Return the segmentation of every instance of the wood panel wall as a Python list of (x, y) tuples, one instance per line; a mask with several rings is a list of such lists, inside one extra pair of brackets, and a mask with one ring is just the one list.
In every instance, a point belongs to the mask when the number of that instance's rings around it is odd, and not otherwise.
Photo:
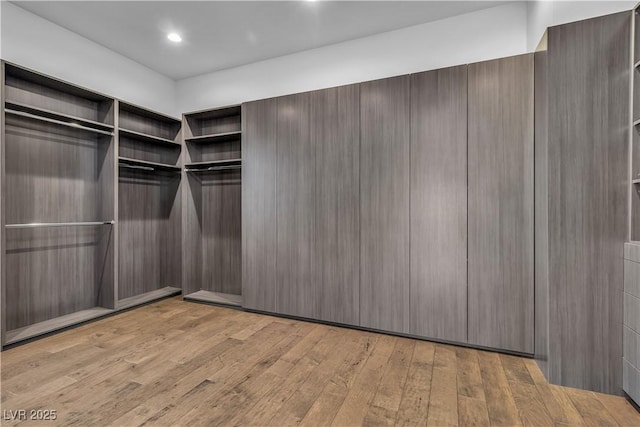
[(550, 28), (548, 34), (548, 102), (549, 276), (549, 377), (551, 381), (568, 386), (618, 394), (622, 386), (622, 331), (623, 247), (627, 238), (629, 90), (631, 11)]

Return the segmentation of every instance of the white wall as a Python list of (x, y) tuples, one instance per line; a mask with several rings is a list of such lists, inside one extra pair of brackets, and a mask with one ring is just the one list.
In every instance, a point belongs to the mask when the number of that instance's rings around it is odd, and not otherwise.
[(527, 5), (523, 2), (504, 5), (446, 19), (280, 57), (178, 81), (177, 86), (178, 109), (185, 112), (293, 93), (382, 78), (397, 75), (524, 53), (527, 49)]
[(151, 109), (178, 117), (180, 112), (176, 107), (175, 81), (117, 53), (5, 1), (0, 1), (0, 58), (78, 85)]
[(528, 29), (527, 33), (527, 47), (529, 51), (534, 51), (542, 35), (547, 27), (563, 24), (632, 9), (637, 4), (637, 0), (629, 1), (543, 1), (539, 0), (528, 2), (527, 12), (528, 20), (527, 25)]

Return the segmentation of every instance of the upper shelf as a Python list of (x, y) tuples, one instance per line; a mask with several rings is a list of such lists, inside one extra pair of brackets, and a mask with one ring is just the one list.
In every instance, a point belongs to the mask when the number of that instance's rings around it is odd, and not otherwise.
[(213, 134), (192, 137), (188, 138), (184, 138), (186, 142), (201, 143), (206, 143), (223, 142), (227, 141), (240, 139), (242, 132), (240, 131), (235, 131), (231, 132), (225, 132)]
[(99, 129), (111, 133), (114, 129), (113, 125), (86, 119), (71, 115), (53, 111), (14, 101), (5, 101), (5, 108), (10, 110), (22, 112), (55, 120), (60, 122), (64, 122), (74, 126), (80, 125), (80, 126)]
[(169, 139), (131, 130), (127, 129), (119, 128), (118, 131), (120, 134), (131, 138), (147, 142), (155, 143), (168, 144), (178, 146), (182, 145), (179, 143)]

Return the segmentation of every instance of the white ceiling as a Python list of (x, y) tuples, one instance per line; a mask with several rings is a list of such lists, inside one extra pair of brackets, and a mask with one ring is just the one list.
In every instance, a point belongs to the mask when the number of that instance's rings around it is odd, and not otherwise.
[[(497, 1), (225, 1), (12, 1), (16, 5), (104, 46), (175, 80), (323, 46), (445, 18), (495, 6), (504, 2)], [(183, 42), (177, 46), (166, 39), (166, 32), (177, 31), (183, 36)]]

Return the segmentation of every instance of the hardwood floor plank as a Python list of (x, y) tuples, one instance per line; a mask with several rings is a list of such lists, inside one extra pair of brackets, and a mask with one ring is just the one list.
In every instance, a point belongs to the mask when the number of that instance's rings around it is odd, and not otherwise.
[(483, 382), (483, 386), (490, 420), (492, 426), (521, 426), (522, 422), (520, 419), (517, 407), (510, 390), (506, 375), (500, 362), (500, 355), (483, 351), (478, 351), (478, 359)]
[(543, 401), (548, 412), (554, 424), (565, 424), (575, 426), (583, 426), (586, 424), (571, 401), (562, 390), (562, 387), (550, 385), (538, 367), (535, 361), (528, 359), (525, 364), (538, 390), (540, 396)]
[(457, 374), (457, 392), (459, 396), (462, 396), (485, 401), (485, 397), (482, 378), (478, 361), (477, 351), (472, 349), (464, 348), (456, 348)]
[(486, 404), (484, 400), (473, 398), (463, 395), (458, 395), (458, 420), (460, 426), (473, 426), (482, 427), (491, 426)]
[(392, 354), (395, 346), (396, 338), (390, 336), (380, 335), (372, 351), (363, 368), (355, 380), (344, 401), (332, 423), (333, 426), (345, 426), (362, 425), (369, 409), (369, 403), (374, 396), (383, 374), (383, 370)]
[(393, 425), (395, 421), (397, 412), (401, 402), (403, 392), (415, 346), (415, 342), (412, 340), (398, 338), (393, 351), (384, 369), (384, 372), (373, 397), (369, 404), (369, 410), (364, 419), (364, 425)]
[(433, 373), (429, 407), (428, 412), (427, 426), (458, 426), (457, 374), (457, 369), (456, 352), (455, 347), (442, 345), (437, 345), (435, 352)]
[(535, 385), (524, 382), (514, 381), (509, 381), (510, 389), (516, 403), (520, 417), (524, 425), (532, 427), (545, 426), (552, 426), (554, 423)]
[(508, 381), (512, 381), (529, 384), (535, 384), (524, 362), (523, 358), (510, 355), (500, 354), (500, 361)]
[(423, 341), (416, 341), (410, 368), (396, 419), (396, 425), (407, 426), (418, 424), (426, 425), (430, 398), (431, 384), (436, 344)]
[(617, 422), (621, 426), (640, 426), (640, 413), (627, 401), (616, 396), (599, 393), (594, 393), (598, 400), (604, 405), (607, 410)]
[(595, 395), (594, 393), (567, 387), (562, 389), (569, 397), (584, 420), (587, 426), (592, 427), (602, 427), (617, 426), (618, 424), (613, 416), (609, 412), (599, 399)]

